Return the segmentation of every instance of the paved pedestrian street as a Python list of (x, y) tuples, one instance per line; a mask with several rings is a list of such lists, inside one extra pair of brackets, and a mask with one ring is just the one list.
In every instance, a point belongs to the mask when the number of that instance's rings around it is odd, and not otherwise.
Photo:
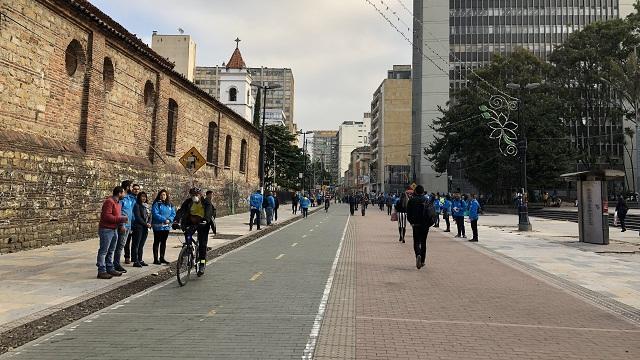
[(432, 229), (428, 238), (427, 267), (416, 270), (409, 227), (406, 244), (398, 243), (397, 223), (390, 222), (386, 213), (369, 206), (366, 216), (348, 217), (347, 206), (333, 205), (327, 215), (321, 211), (217, 259), (207, 270), (207, 274), (181, 288), (172, 280), (126, 300), (5, 354), (0, 359), (84, 359), (88, 358), (159, 359), (165, 358), (214, 359), (632, 359), (640, 359), (640, 324), (632, 318), (615, 312), (615, 301), (600, 300), (598, 304), (575, 291), (549, 280), (553, 274), (543, 277), (538, 273), (515, 265), (503, 255), (445, 234), (439, 229)]

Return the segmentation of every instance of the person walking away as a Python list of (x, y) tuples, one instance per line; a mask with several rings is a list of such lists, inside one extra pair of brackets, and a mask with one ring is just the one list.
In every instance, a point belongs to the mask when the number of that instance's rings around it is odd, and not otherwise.
[(174, 207), (170, 201), (167, 190), (163, 189), (158, 192), (158, 193), (152, 205), (152, 216), (153, 246), (154, 265), (169, 264), (169, 263), (165, 258), (167, 240), (171, 229), (171, 226), (176, 216), (176, 212)]
[(272, 224), (274, 207), (275, 207), (275, 201), (271, 193), (267, 193), (265, 210), (266, 214), (266, 222), (269, 227)]
[(295, 192), (292, 197), (292, 210), (294, 215), (296, 215), (297, 214), (299, 202), (300, 198), (297, 192)]
[(478, 242), (478, 223), (480, 208), (480, 203), (478, 202), (476, 194), (472, 192), (471, 199), (469, 203), (469, 217), (471, 225), (473, 236), (469, 241), (472, 242)]
[(128, 221), (127, 217), (122, 215), (120, 201), (125, 197), (125, 189), (117, 185), (112, 191), (112, 195), (105, 200), (102, 206), (98, 230), (99, 240), (99, 248), (97, 254), (97, 260), (96, 265), (98, 269), (97, 279), (110, 279), (115, 276), (121, 276), (122, 273), (114, 269), (113, 256), (119, 240), (118, 235), (118, 229), (120, 225)]
[[(129, 249), (132, 233), (131, 227), (133, 220), (133, 208), (137, 199), (133, 192), (132, 182), (129, 180), (124, 180), (121, 185), (127, 193), (120, 201), (122, 215), (127, 217), (127, 221), (119, 226), (118, 233), (118, 242), (114, 254), (114, 270), (124, 273), (128, 271), (122, 267), (121, 260), (123, 249), (125, 252), (125, 262), (126, 264), (130, 263), (130, 249)], [(129, 246), (125, 245), (129, 242)], [(139, 185), (136, 189), (139, 190)]]
[(618, 195), (618, 199), (615, 210), (617, 213), (621, 229), (621, 233), (626, 231), (626, 226), (625, 221), (628, 210), (629, 209), (623, 196), (622, 195)]
[(134, 207), (134, 221), (132, 226), (133, 232), (133, 239), (131, 249), (131, 259), (134, 267), (138, 267), (149, 266), (142, 260), (144, 247), (148, 234), (148, 229), (151, 228), (151, 210), (148, 202), (148, 198), (146, 192), (139, 192), (137, 196), (137, 201)]
[(367, 196), (363, 194), (363, 195), (361, 198), (361, 212), (362, 216), (365, 216), (366, 209), (368, 205), (368, 198)]
[(210, 227), (213, 234), (216, 235), (217, 233), (217, 229), (215, 220), (217, 216), (217, 210), (215, 207), (213, 199), (213, 192), (212, 190), (208, 190), (205, 196), (211, 205), (213, 209), (212, 216), (209, 220)]
[(252, 231), (255, 217), (255, 219), (257, 230), (260, 230), (260, 220), (261, 212), (263, 204), (263, 197), (260, 190), (255, 190), (257, 191), (250, 196), (250, 231)]
[(331, 195), (327, 192), (325, 195), (324, 204), (325, 213), (327, 213), (330, 206), (331, 199)]
[(436, 222), (433, 227), (439, 228), (441, 210), (441, 206), (440, 197), (439, 193), (432, 197), (434, 207), (436, 214)]
[(405, 239), (407, 220), (407, 208), (409, 200), (408, 196), (406, 192), (404, 192), (397, 201), (394, 206), (397, 214), (398, 223), (399, 239), (400, 242), (405, 243)]
[(272, 192), (272, 195), (274, 199), (274, 211), (273, 218), (274, 216), (274, 221), (277, 221), (278, 219), (278, 211), (280, 203), (277, 195), (276, 192)]
[[(130, 217), (131, 225), (129, 229), (124, 247), (124, 252), (125, 264), (131, 264), (131, 246), (133, 238), (133, 217)], [(131, 213), (133, 213), (133, 208), (137, 200), (137, 196), (140, 191), (140, 185), (136, 184), (132, 184), (130, 194), (131, 192), (132, 198)]]
[(427, 203), (427, 199), (424, 194), (424, 190), (423, 186), (419, 185), (415, 187), (415, 196), (407, 202), (407, 219), (412, 226), (413, 230), (414, 250), (416, 258), (416, 267), (420, 269), (425, 266), (426, 260), (426, 244), (429, 228), (432, 225), (430, 220), (425, 216)]
[(451, 213), (452, 213), (452, 204), (450, 195), (447, 194), (444, 199), (444, 201), (441, 208), (442, 210), (443, 217), (445, 221), (446, 226), (446, 230), (443, 232), (450, 232), (450, 222), (449, 218)]
[(392, 204), (395, 202), (395, 198), (391, 196), (388, 196), (386, 201), (387, 215), (391, 215)]
[(466, 238), (464, 220), (464, 216), (466, 209), (466, 203), (461, 197), (459, 193), (456, 193), (452, 202), (452, 215), (457, 227), (457, 233), (456, 238)]
[(300, 201), (300, 207), (302, 212), (303, 218), (307, 218), (308, 214), (308, 210), (311, 204), (311, 200), (305, 195), (303, 195), (301, 200)]
[(208, 221), (213, 215), (213, 206), (203, 195), (201, 189), (195, 187), (189, 190), (190, 197), (185, 199), (177, 213), (176, 218), (180, 219), (181, 228), (185, 231), (191, 226), (196, 226), (198, 246), (198, 252), (199, 262), (197, 265), (197, 275), (201, 276), (205, 273), (208, 239), (210, 225)]

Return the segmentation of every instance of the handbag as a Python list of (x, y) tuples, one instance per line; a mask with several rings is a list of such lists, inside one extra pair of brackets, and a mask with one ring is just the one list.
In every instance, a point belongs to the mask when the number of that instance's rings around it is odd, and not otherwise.
[(618, 212), (619, 211), (615, 211), (614, 216), (614, 226), (618, 226), (619, 219)]
[(391, 221), (393, 222), (398, 221), (398, 215), (396, 211), (395, 212), (395, 208), (391, 214)]

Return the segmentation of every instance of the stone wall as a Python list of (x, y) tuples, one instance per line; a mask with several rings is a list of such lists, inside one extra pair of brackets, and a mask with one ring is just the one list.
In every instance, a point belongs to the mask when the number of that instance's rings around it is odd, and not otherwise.
[[(159, 189), (167, 189), (177, 206), (184, 198), (192, 185), (214, 190), (219, 215), (229, 214), (232, 198), (237, 212), (247, 208), (243, 200), (258, 184), (259, 133), (247, 122), (173, 71), (169, 64), (116, 23), (82, 0), (5, 0), (0, 6), (3, 17), (0, 23), (0, 253), (92, 238), (96, 237), (100, 204), (122, 180), (130, 179), (139, 184), (152, 198)], [(210, 146), (216, 149), (218, 156), (192, 176), (178, 161), (179, 157), (193, 146), (205, 157)], [(166, 152), (169, 98), (179, 104), (175, 154)], [(74, 39), (80, 46), (82, 59), (77, 71), (69, 76), (67, 47)], [(240, 172), (240, 148), (243, 138), (247, 143), (247, 170)], [(230, 166), (224, 167), (225, 140), (228, 135), (233, 139)], [(217, 136), (210, 140), (208, 134), (210, 121), (218, 126)], [(104, 67), (106, 58), (113, 66), (113, 77)], [(153, 84), (153, 92), (145, 95), (146, 82)]]

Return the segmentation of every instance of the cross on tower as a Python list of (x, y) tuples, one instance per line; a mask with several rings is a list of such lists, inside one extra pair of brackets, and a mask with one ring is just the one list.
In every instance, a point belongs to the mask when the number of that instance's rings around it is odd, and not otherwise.
[(239, 42), (240, 42), (242, 41), (238, 38), (235, 39), (237, 40), (233, 40), (237, 43), (236, 48), (239, 48)]

